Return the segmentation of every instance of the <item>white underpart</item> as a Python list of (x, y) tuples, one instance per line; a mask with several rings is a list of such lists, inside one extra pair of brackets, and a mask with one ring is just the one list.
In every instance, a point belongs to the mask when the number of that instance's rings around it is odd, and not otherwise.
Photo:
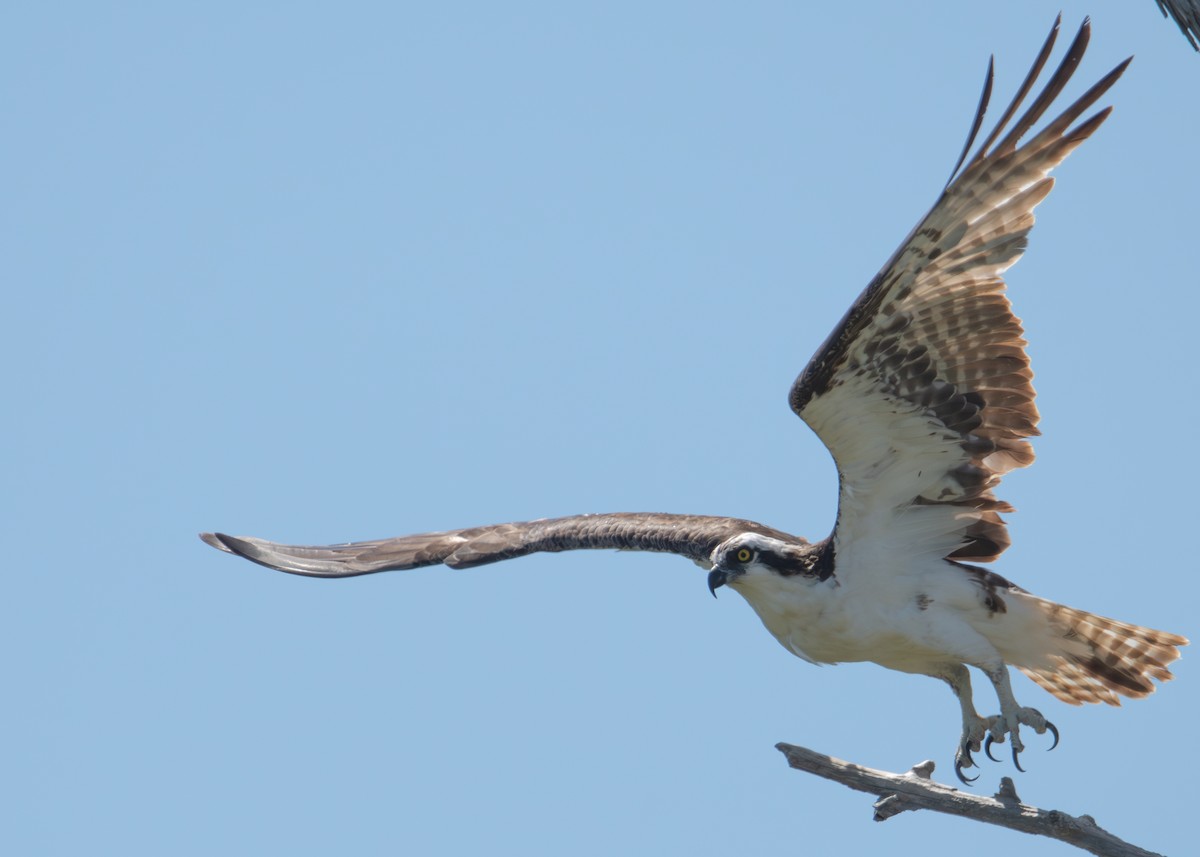
[(982, 669), (992, 683), (999, 702), (1000, 716), (980, 717), (973, 705), (968, 681), (959, 697), (964, 725), (960, 744), (975, 750), (986, 733), (998, 744), (1010, 736), (1016, 750), (1022, 749), (1018, 726), (1027, 724), (1040, 733), (1046, 730), (1046, 721), (1036, 709), (1020, 707), (1012, 693), (1007, 665), (1045, 665), (1053, 652), (1063, 652), (1063, 640), (1052, 633), (1036, 598), (1007, 591), (1001, 594), (1007, 610), (993, 613), (984, 602), (984, 592), (961, 568), (917, 550), (908, 555), (896, 554), (886, 560), (893, 572), (885, 586), (877, 582), (864, 590), (863, 577), (849, 569), (844, 583), (839, 576), (846, 560), (839, 556), (835, 576), (823, 581), (796, 575), (783, 577), (765, 565), (750, 563), (743, 574), (731, 578), (730, 586), (743, 595), (775, 638), (796, 656), (816, 664), (867, 661), (895, 670), (947, 679), (966, 664)]
[[(810, 402), (803, 413), (806, 421), (835, 451), (842, 477), (842, 493), (839, 499), (838, 542), (883, 541), (893, 548), (897, 539), (908, 541), (909, 546), (944, 556), (962, 543), (964, 531), (976, 518), (972, 509), (943, 506), (911, 506), (915, 498), (944, 501), (961, 495), (963, 489), (949, 473), (970, 460), (961, 445), (962, 437), (928, 416), (917, 405), (885, 395), (868, 376), (848, 376), (844, 384)], [(868, 573), (879, 573), (870, 567), (862, 569)]]
[(887, 563), (893, 573), (868, 582), (855, 571), (862, 552), (852, 548), (837, 556), (837, 574), (824, 582), (801, 576), (782, 576), (765, 565), (750, 564), (743, 574), (730, 579), (730, 586), (745, 597), (770, 632), (793, 654), (815, 663), (874, 662), (891, 669), (941, 677), (946, 665), (965, 664), (995, 672), (1006, 664), (1034, 668), (1051, 666), (1055, 657), (1086, 653), (1086, 644), (1064, 638), (1048, 624), (1042, 598), (1008, 590), (999, 593), (1006, 610), (994, 613), (985, 602), (985, 592), (962, 568), (918, 550), (875, 559)]
[(1000, 700), (1001, 718), (984, 720), (964, 700), (964, 738), (988, 726), (995, 741), (1014, 733), (1020, 722), (1033, 723), (1036, 712), (1019, 708), (1008, 686), (1006, 664), (1043, 668), (1064, 651), (1064, 640), (1050, 629), (1040, 598), (1003, 591), (1004, 612), (988, 608), (985, 591), (967, 571), (943, 559), (964, 543), (966, 531), (978, 518), (969, 506), (913, 504), (916, 498), (945, 501), (961, 495), (962, 487), (949, 473), (969, 460), (960, 436), (927, 417), (918, 406), (883, 394), (867, 377), (843, 373), (846, 382), (809, 402), (803, 417), (830, 445), (843, 469), (835, 547), (835, 576), (825, 581), (777, 574), (765, 565), (753, 566), (730, 582), (747, 600), (774, 636), (791, 652), (814, 663), (869, 661), (900, 671), (943, 677), (958, 664), (981, 668), (992, 681)]

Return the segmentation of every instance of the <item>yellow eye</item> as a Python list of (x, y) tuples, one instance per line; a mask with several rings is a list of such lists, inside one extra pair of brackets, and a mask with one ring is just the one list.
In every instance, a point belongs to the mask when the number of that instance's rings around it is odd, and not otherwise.
[(743, 547), (737, 551), (736, 556), (737, 561), (741, 563), (745, 563), (750, 561), (752, 557), (752, 552), (750, 549)]

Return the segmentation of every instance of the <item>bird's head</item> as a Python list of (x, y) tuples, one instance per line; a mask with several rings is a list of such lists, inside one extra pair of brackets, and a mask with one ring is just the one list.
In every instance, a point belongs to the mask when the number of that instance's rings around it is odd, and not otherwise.
[(711, 554), (712, 567), (708, 577), (708, 586), (715, 598), (717, 588), (726, 585), (737, 587), (753, 583), (757, 580), (800, 576), (815, 581), (823, 579), (820, 546), (804, 542), (794, 543), (758, 533), (748, 532), (730, 538), (718, 545)]

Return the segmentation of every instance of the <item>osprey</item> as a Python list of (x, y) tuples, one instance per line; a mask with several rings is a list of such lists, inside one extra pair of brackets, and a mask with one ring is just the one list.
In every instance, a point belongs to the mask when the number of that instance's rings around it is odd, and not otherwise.
[[(975, 763), (971, 753), (1008, 741), (1018, 770), (1022, 727), (1059, 734), (1038, 710), (1017, 704), (1007, 668), (1013, 665), (1065, 703), (1119, 703), (1119, 697), (1143, 698), (1164, 681), (1186, 638), (1098, 616), (1040, 598), (979, 565), (995, 560), (1010, 543), (1002, 515), (1013, 509), (994, 493), (1004, 473), (1031, 465), (1038, 418), (1022, 327), (1010, 308), (1001, 274), (1021, 256), (1034, 221), (1033, 210), (1052, 190), (1050, 172), (1103, 123), (1112, 107), (1076, 122), (1120, 77), (1130, 60), (1120, 64), (1025, 143), (1019, 143), (1050, 107), (1078, 67), (1090, 36), (1086, 19), (1061, 64), (1025, 112), (1018, 113), (1049, 58), (1060, 25), (1057, 21), (1008, 109), (969, 160), (990, 97), (992, 63), (966, 145), (938, 201), (863, 292), (793, 384), (789, 405), (819, 436), (835, 458), (840, 484), (837, 524), (829, 537), (815, 543), (758, 523), (734, 518), (652, 513), (579, 515), (317, 547), (285, 545), (254, 538), (204, 533), (207, 544), (275, 569), (301, 575), (336, 578), (434, 565), (467, 568), (535, 553), (590, 548), (678, 553), (707, 569), (710, 591), (726, 586), (743, 595), (774, 637), (796, 656), (814, 663), (870, 661), (891, 669), (932, 676), (948, 683), (961, 705), (962, 727), (954, 765), (960, 780)], [(996, 691), (1000, 713), (982, 717), (974, 708), (968, 665), (982, 671)]]

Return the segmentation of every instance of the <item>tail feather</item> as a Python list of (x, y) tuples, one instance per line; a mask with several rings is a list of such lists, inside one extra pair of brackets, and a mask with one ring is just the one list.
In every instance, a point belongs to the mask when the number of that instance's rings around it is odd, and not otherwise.
[(1151, 680), (1164, 682), (1174, 678), (1167, 666), (1180, 657), (1179, 647), (1189, 643), (1185, 637), (1121, 622), (1044, 600), (1050, 625), (1056, 637), (1062, 640), (1062, 649), (1050, 657), (1050, 663), (1044, 667), (1018, 667), (1031, 679), (1059, 699), (1070, 704), (1097, 703), (1120, 705), (1120, 697), (1141, 698), (1153, 693), (1156, 687)]

